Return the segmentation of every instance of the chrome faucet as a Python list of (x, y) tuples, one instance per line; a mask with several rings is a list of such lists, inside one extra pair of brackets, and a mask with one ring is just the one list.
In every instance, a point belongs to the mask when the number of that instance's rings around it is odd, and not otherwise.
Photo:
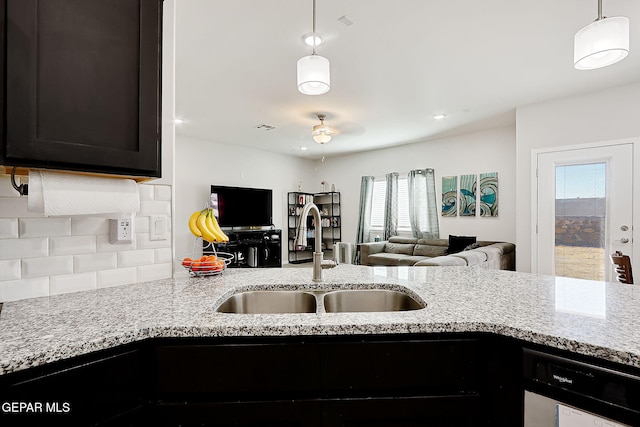
[[(306, 203), (303, 208), (296, 231), (296, 237), (294, 243), (296, 247), (306, 247), (307, 232), (306, 221), (307, 216), (311, 213), (315, 221), (315, 248), (313, 254), (313, 281), (323, 281), (323, 269), (333, 268), (337, 265), (337, 261), (323, 260), (322, 243), (322, 228), (320, 212), (317, 206), (313, 203)], [(334, 259), (337, 253), (334, 246)]]

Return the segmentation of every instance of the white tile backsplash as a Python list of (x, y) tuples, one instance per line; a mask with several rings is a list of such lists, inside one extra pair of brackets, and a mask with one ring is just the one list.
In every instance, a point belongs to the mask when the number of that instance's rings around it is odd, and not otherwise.
[(0, 282), (0, 301), (4, 302), (9, 301), (13, 301), (21, 299), (45, 296), (49, 296), (49, 277), (43, 277), (45, 278), (40, 278)]
[(52, 275), (66, 274), (73, 273), (73, 257), (69, 255), (70, 256), (53, 256), (37, 258), (22, 259), (22, 278), (27, 278), (44, 277)]
[(50, 295), (54, 295), (73, 292), (97, 289), (97, 281), (95, 272), (90, 273), (74, 274), (55, 276), (50, 277), (49, 289)]
[[(97, 246), (96, 250), (98, 253), (111, 252), (116, 252), (126, 250), (132, 250), (136, 249), (136, 239), (134, 238), (131, 243), (116, 243), (114, 244), (109, 242), (109, 235), (100, 235), (96, 236)], [(136, 228), (134, 227), (135, 233), (141, 232)]]
[(141, 208), (138, 216), (160, 215), (164, 215), (171, 216), (171, 201), (141, 201)]
[(155, 264), (166, 263), (172, 262), (172, 253), (171, 248), (168, 247), (166, 248), (155, 249), (154, 254), (154, 262)]
[(91, 253), (96, 253), (96, 238), (105, 236), (70, 236), (68, 237), (53, 237), (49, 239), (49, 252), (51, 256), (60, 255), (67, 255)]
[(19, 218), (19, 235), (24, 238), (35, 237), (71, 236), (71, 218), (65, 217), (67, 218)]
[(139, 184), (138, 187), (139, 194), (141, 202), (142, 201), (147, 201), (154, 200), (154, 193), (155, 195), (154, 187), (156, 186), (150, 185)]
[(18, 218), (0, 218), (0, 239), (11, 238), (19, 238)]
[(20, 260), (6, 260), (0, 261), (0, 281), (4, 281), (20, 279), (21, 275)]
[(150, 265), (154, 264), (154, 253), (153, 249), (147, 249), (143, 250), (122, 251), (118, 253), (118, 267), (129, 267), (146, 265)]
[(29, 217), (44, 217), (43, 213), (35, 213), (27, 211), (27, 197), (0, 197), (0, 217), (6, 218)]
[(32, 213), (27, 210), (27, 197), (21, 197), (10, 186), (10, 181), (3, 177), (0, 181), (0, 302), (128, 284), (171, 277), (173, 268), (172, 241), (170, 232), (166, 241), (149, 241), (149, 215), (166, 215), (169, 225), (171, 221), (171, 202), (172, 191), (170, 186), (147, 184), (138, 185), (141, 201), (141, 210), (134, 219), (134, 241), (130, 244), (110, 244), (108, 240), (109, 228), (109, 219), (95, 216), (47, 217), (40, 213)]
[(109, 221), (107, 218), (95, 217), (71, 217), (72, 229), (72, 235), (109, 235)]
[(171, 187), (169, 186), (154, 186), (154, 200), (163, 201), (172, 201)]
[(73, 273), (79, 273), (117, 268), (117, 254), (115, 251), (110, 253), (99, 253), (93, 254), (73, 255)]
[(0, 242), (0, 260), (5, 259), (14, 259), (44, 257), (48, 255), (48, 238), (26, 238), (24, 239), (2, 239)]
[(97, 271), (97, 287), (102, 288), (122, 285), (124, 284), (137, 283), (137, 267), (132, 267), (128, 268), (122, 268), (107, 270)]
[(153, 280), (158, 280), (163, 278), (170, 277), (172, 272), (172, 263), (165, 264), (160, 264), (140, 266), (138, 268), (138, 281), (141, 282)]

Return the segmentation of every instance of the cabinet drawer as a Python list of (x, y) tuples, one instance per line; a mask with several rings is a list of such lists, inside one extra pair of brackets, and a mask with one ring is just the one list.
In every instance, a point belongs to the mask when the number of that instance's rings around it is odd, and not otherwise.
[(382, 395), (394, 396), (414, 394), (425, 395), (454, 394), (468, 394), (477, 392), (479, 380), (480, 347), (479, 340), (466, 340), (371, 342), (332, 343), (322, 346), (322, 386), (325, 391), (377, 396)]
[(157, 390), (160, 399), (170, 400), (186, 394), (197, 400), (227, 400), (240, 396), (249, 397), (267, 394), (272, 399), (281, 396), (287, 397), (318, 389), (319, 385), (319, 366), (317, 345), (301, 344), (267, 344), (263, 345), (247, 344), (174, 346), (161, 346), (157, 348), (156, 358), (157, 380)]

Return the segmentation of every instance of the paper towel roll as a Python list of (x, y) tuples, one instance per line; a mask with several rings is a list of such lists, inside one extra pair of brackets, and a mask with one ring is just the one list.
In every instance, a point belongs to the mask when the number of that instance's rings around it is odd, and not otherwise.
[(130, 179), (106, 178), (45, 171), (30, 171), (29, 178), (28, 211), (38, 212), (53, 216), (88, 215), (99, 215), (117, 218), (124, 217), (130, 217), (140, 210), (140, 201), (137, 183)]

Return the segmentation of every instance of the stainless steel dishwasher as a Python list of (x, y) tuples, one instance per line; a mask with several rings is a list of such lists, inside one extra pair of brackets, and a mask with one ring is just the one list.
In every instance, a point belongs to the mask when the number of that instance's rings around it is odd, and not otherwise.
[(619, 371), (530, 349), (524, 349), (523, 357), (524, 391), (524, 427), (607, 427), (640, 426), (640, 377), (628, 372)]

